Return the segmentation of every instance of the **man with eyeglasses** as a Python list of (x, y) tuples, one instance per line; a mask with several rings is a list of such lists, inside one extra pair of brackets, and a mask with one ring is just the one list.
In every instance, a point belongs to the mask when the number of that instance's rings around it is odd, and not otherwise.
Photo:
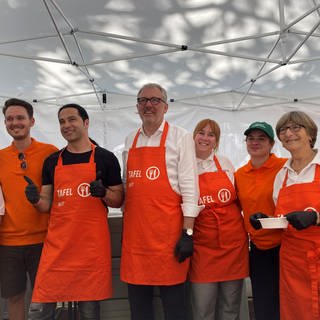
[(7, 299), (9, 318), (16, 320), (23, 320), (25, 316), (25, 297), (27, 278), (27, 274), (31, 281), (31, 286), (33, 287), (43, 244), (47, 229), (49, 215), (39, 213), (27, 200), (24, 195), (25, 183), (23, 176), (28, 174), (36, 183), (41, 183), (41, 169), (45, 158), (57, 150), (55, 146), (37, 141), (30, 136), (30, 131), (35, 122), (32, 105), (24, 100), (13, 98), (6, 101), (3, 108), (4, 120), (7, 132), (13, 139), (12, 144), (0, 151), (0, 183), (5, 200), (5, 214), (0, 225), (0, 270), (1, 292), (2, 297)]
[(186, 131), (165, 121), (164, 116), (168, 110), (167, 95), (165, 90), (158, 84), (150, 83), (143, 86), (139, 91), (137, 97), (137, 109), (142, 122), (141, 127), (130, 134), (126, 139), (123, 155), (124, 167), (124, 179), (126, 187), (126, 198), (124, 210), (124, 217), (121, 268), (121, 279), (128, 284), (129, 299), (131, 312), (131, 319), (136, 320), (154, 319), (153, 300), (153, 290), (156, 285), (159, 289), (166, 320), (188, 319), (186, 303), (185, 284), (189, 263), (189, 258), (193, 251), (193, 241), (192, 237), (194, 220), (200, 210), (198, 203), (199, 194), (197, 169), (193, 139)]

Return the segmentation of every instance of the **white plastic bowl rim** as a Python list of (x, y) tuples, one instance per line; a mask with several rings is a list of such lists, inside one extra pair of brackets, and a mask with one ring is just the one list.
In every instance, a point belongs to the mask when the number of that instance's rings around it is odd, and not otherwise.
[(286, 218), (284, 217), (277, 217), (273, 218), (262, 218), (258, 219), (261, 223), (263, 229), (274, 229), (283, 228), (287, 228), (288, 224), (288, 222)]

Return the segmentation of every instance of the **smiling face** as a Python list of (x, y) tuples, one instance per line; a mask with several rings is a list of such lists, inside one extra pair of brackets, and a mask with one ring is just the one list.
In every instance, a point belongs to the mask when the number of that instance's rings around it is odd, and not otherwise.
[(259, 157), (268, 157), (274, 144), (274, 141), (270, 140), (270, 138), (261, 130), (255, 129), (257, 130), (253, 130), (247, 135), (246, 140), (246, 142), (247, 150), (251, 158)]
[(296, 124), (291, 121), (282, 126), (284, 127), (280, 129), (279, 138), (284, 148), (288, 150), (291, 154), (293, 152), (311, 148), (310, 144), (311, 138), (306, 129), (302, 126)]
[(59, 116), (60, 130), (63, 137), (69, 142), (75, 142), (81, 140), (83, 137), (87, 137), (88, 133), (88, 127), (89, 123), (88, 119), (83, 120), (79, 114), (78, 110), (75, 108), (69, 107), (71, 108), (66, 108), (60, 111)]
[(9, 135), (15, 140), (22, 140), (28, 138), (30, 135), (30, 130), (33, 125), (35, 121), (33, 117), (30, 117), (27, 111), (24, 107), (16, 105), (17, 106), (13, 105), (8, 107), (5, 113), (5, 123), (6, 129)]
[(213, 130), (209, 124), (207, 124), (207, 125), (198, 131), (194, 137), (196, 153), (197, 157), (201, 159), (206, 159), (217, 146), (217, 141), (216, 136)]
[(152, 104), (150, 100), (145, 103), (137, 103), (137, 109), (145, 129), (158, 129), (160, 126), (164, 118), (164, 116), (168, 109), (168, 104), (164, 100), (161, 92), (158, 88), (154, 87), (146, 87), (140, 91), (137, 98), (147, 98), (149, 99), (153, 97), (161, 99), (158, 104)]

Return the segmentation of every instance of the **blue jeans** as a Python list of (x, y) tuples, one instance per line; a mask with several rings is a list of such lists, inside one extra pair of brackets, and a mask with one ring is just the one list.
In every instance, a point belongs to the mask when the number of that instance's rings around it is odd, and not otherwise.
[[(31, 320), (55, 320), (56, 303), (31, 303), (29, 310), (29, 314), (28, 319)], [(99, 301), (82, 301), (78, 302), (80, 317), (81, 320), (97, 320), (100, 318), (99, 315), (100, 306)]]

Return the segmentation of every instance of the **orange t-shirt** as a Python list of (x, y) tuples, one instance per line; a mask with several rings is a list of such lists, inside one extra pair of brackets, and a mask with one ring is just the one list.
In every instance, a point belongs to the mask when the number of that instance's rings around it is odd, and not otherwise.
[(43, 242), (46, 234), (48, 222), (49, 214), (43, 213), (39, 213), (27, 199), (25, 195), (25, 188), (27, 184), (23, 177), (25, 175), (31, 178), (40, 190), (42, 177), (42, 166), (44, 161), (49, 155), (58, 150), (54, 145), (42, 143), (32, 139), (31, 145), (24, 151), (25, 159), (27, 166), (26, 170), (21, 168), (21, 161), (18, 157), (19, 152), (13, 144), (1, 150), (0, 151), (0, 182), (4, 198), (5, 206), (5, 214), (0, 225), (0, 245), (5, 245), (9, 246), (34, 244)]
[(250, 161), (235, 172), (235, 181), (236, 189), (244, 217), (245, 227), (250, 236), (251, 241), (260, 249), (270, 249), (280, 244), (281, 238), (281, 230), (277, 229), (265, 229), (255, 230), (251, 225), (249, 221), (250, 214), (251, 215), (258, 212), (266, 213), (265, 214), (273, 217), (275, 208), (272, 196), (274, 179), (276, 175), (287, 159), (277, 157), (273, 154), (271, 154), (268, 160), (259, 168), (253, 168)]

